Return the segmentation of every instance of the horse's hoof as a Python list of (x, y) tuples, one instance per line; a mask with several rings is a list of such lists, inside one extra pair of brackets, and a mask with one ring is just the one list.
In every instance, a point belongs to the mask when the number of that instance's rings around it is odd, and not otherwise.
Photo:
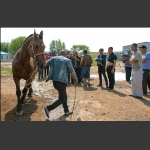
[(16, 115), (20, 116), (24, 115), (23, 111), (18, 111), (17, 110)]

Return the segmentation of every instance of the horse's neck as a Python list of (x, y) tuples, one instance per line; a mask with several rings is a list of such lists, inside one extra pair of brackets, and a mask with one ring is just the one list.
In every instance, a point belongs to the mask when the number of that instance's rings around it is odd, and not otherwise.
[(19, 57), (21, 62), (23, 62), (23, 64), (28, 64), (28, 61), (30, 64), (30, 57), (28, 53), (28, 47), (32, 39), (27, 41), (26, 42), (22, 47), (20, 51), (20, 53)]

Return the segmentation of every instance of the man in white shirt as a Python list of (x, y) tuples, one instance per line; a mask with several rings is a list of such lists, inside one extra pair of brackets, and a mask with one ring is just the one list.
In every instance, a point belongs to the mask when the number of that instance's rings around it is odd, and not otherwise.
[(137, 44), (135, 43), (133, 43), (131, 47), (133, 51), (133, 53), (131, 57), (130, 62), (132, 65), (131, 81), (132, 93), (133, 94), (129, 95), (137, 98), (142, 98), (143, 96), (142, 82), (143, 78), (142, 63), (142, 56), (141, 52), (137, 49)]

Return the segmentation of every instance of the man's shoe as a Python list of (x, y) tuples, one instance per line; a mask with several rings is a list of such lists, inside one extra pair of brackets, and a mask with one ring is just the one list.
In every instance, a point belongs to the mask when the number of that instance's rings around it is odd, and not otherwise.
[(66, 113), (63, 115), (68, 116), (74, 113), (71, 111), (67, 111), (69, 112), (64, 112)]
[(101, 87), (102, 87), (102, 84), (97, 85)]
[(49, 112), (50, 112), (46, 106), (44, 109), (47, 117), (49, 118)]
[(143, 97), (137, 96), (135, 96), (135, 98), (139, 98), (139, 99)]
[(114, 90), (110, 88), (109, 90), (110, 92)]
[(135, 97), (131, 94), (127, 95), (130, 96)]

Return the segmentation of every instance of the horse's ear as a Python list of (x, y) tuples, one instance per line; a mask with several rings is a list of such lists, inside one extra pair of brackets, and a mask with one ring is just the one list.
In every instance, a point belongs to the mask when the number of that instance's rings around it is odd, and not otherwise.
[(35, 40), (37, 37), (37, 35), (35, 29), (34, 30), (34, 33), (33, 36)]
[(43, 29), (40, 33), (40, 35), (43, 39)]

